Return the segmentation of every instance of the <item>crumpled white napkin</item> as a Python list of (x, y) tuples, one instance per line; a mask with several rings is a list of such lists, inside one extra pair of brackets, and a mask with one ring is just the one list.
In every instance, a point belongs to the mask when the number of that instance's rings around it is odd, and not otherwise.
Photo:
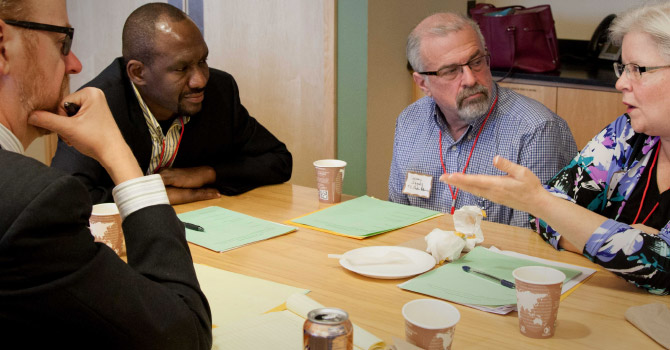
[(485, 211), (476, 206), (465, 206), (455, 211), (453, 217), (456, 233), (463, 233), (466, 243), (464, 251), (468, 252), (474, 248), (476, 244), (482, 243), (484, 239), (483, 233), (481, 229), (481, 222), (485, 215)]
[(451, 261), (457, 260), (465, 245), (465, 240), (453, 231), (444, 231), (436, 228), (428, 234), (425, 238), (427, 245), (426, 251), (430, 253), (435, 259), (437, 263), (441, 263), (446, 260)]
[(437, 263), (441, 263), (445, 261), (453, 261), (458, 259), (462, 251), (468, 252), (473, 249), (476, 245), (484, 241), (483, 233), (481, 230), (481, 221), (485, 214), (483, 210), (475, 206), (465, 206), (455, 211), (453, 216), (454, 224), (456, 231), (444, 231), (439, 229), (435, 229), (428, 234), (425, 238), (427, 245), (427, 250), (435, 259)]

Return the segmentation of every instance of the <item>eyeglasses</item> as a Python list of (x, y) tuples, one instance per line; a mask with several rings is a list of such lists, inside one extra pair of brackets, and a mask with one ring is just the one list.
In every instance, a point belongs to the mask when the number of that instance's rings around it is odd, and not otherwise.
[(641, 78), (642, 73), (648, 72), (654, 70), (664, 68), (670, 68), (670, 65), (660, 66), (646, 67), (642, 67), (634, 63), (622, 64), (615, 62), (613, 65), (616, 77), (619, 78), (622, 76), (624, 71), (626, 72), (628, 78), (634, 79), (636, 80)]
[(444, 67), (436, 71), (417, 72), (420, 74), (427, 75), (434, 75), (440, 78), (448, 81), (453, 80), (457, 78), (462, 74), (464, 66), (468, 66), (473, 72), (479, 72), (490, 65), (490, 55), (487, 54), (482, 56), (476, 57), (472, 59), (464, 64), (456, 64)]
[(61, 53), (66, 57), (69, 53), (71, 48), (73, 37), (74, 32), (74, 28), (70, 27), (65, 27), (45, 24), (32, 22), (11, 20), (4, 19), (3, 21), (8, 24), (11, 25), (28, 29), (46, 31), (67, 34), (63, 41), (61, 49)]

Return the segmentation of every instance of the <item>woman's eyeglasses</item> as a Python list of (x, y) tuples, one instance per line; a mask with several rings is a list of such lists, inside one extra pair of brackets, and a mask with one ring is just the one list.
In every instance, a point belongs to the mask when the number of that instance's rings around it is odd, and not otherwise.
[(616, 62), (613, 65), (616, 77), (619, 78), (626, 72), (628, 78), (637, 80), (641, 78), (642, 74), (643, 73), (658, 69), (665, 68), (670, 68), (670, 65), (661, 66), (645, 67), (633, 63), (623, 64)]

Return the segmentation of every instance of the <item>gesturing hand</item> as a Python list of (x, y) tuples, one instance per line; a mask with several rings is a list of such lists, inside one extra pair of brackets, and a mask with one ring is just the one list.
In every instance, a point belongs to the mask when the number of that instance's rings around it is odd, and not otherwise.
[(441, 175), (440, 181), (450, 184), (477, 196), (484, 197), (497, 203), (522, 211), (533, 213), (535, 208), (543, 199), (545, 195), (551, 195), (543, 188), (539, 179), (528, 169), (522, 166), (516, 164), (500, 156), (494, 158), (494, 166), (507, 174), (503, 176), (468, 174), (455, 173)]

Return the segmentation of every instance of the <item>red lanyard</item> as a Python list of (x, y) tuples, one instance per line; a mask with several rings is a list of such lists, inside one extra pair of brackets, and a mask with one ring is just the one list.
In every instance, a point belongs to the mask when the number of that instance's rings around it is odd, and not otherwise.
[[(183, 117), (179, 118), (181, 125), (181, 130), (179, 139), (175, 150), (172, 156), (169, 160), (166, 166), (169, 166), (171, 164), (175, 157), (179, 148), (180, 144), (184, 131), (184, 126)], [(162, 161), (164, 156), (165, 148), (165, 136), (163, 139), (161, 153), (157, 166), (153, 173), (157, 173), (162, 167)]]
[[(655, 165), (661, 146), (661, 141), (659, 138), (658, 146), (650, 170), (649, 170), (647, 182), (645, 188), (639, 208), (636, 216), (633, 222), (634, 225), (637, 221), (644, 203), (645, 199), (652, 175), (653, 169)], [(641, 223), (641, 224), (645, 224), (646, 222), (659, 205), (660, 198), (655, 205), (649, 213)]]
[[(497, 102), (497, 94), (496, 97), (476, 136), (465, 165), (462, 171), (464, 175), (467, 169), (474, 150), (477, 144), (478, 139), (485, 125), (495, 106)], [(447, 173), (446, 168), (442, 154), (442, 131), (440, 128), (439, 133), (439, 153), (442, 166), (445, 175)], [(448, 185), (452, 198), (452, 202), (451, 213), (453, 215), (455, 211), (455, 204), (458, 194), (459, 190), (457, 187), (455, 193), (452, 189), (451, 185)]]

